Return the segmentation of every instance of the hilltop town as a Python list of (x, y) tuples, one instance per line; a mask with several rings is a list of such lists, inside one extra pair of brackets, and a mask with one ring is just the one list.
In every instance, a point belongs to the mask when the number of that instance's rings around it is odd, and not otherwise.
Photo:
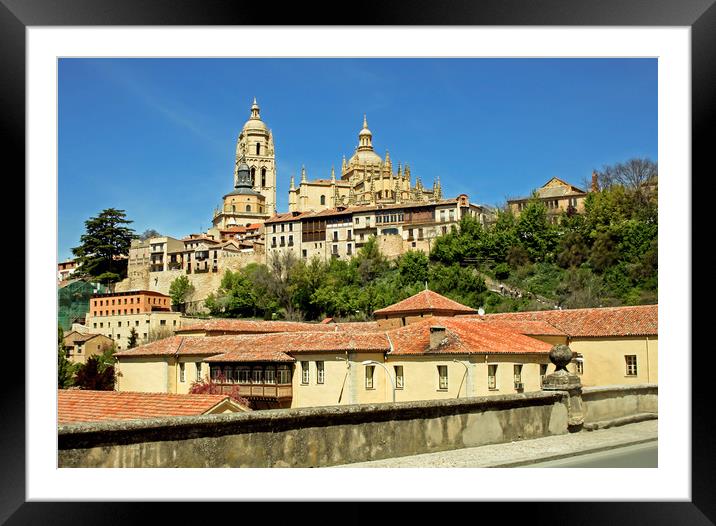
[[(595, 401), (586, 421), (579, 402), (568, 402), (564, 422), (537, 429), (535, 437), (548, 430), (609, 425), (620, 418), (655, 419), (654, 396), (657, 381), (658, 309), (656, 302), (656, 173), (647, 162), (646, 176), (630, 187), (617, 177), (620, 168), (592, 174), (587, 189), (553, 177), (526, 196), (509, 199), (503, 209), (471, 202), (468, 194), (445, 195), (439, 177), (427, 185), (409, 167), (375, 151), (365, 115), (354, 152), (325, 178), (309, 179), (303, 167), (298, 182), (290, 178), (287, 212), (276, 210), (277, 172), (273, 132), (267, 127), (254, 98), (249, 117), (238, 135), (232, 184), (221, 197), (208, 230), (176, 238), (153, 233), (138, 239), (121, 210), (109, 209), (86, 224), (116, 227), (128, 249), (107, 256), (104, 267), (86, 245), (77, 248), (78, 259), (58, 264), (59, 302), (58, 376), (60, 425), (126, 420), (387, 403), (425, 403), (429, 411), (451, 399), (494, 399), (540, 406), (545, 392), (568, 392), (572, 400), (581, 400), (582, 388), (615, 397), (636, 396), (641, 410), (624, 409), (601, 416)], [(511, 432), (502, 427), (496, 436), (507, 437)]]

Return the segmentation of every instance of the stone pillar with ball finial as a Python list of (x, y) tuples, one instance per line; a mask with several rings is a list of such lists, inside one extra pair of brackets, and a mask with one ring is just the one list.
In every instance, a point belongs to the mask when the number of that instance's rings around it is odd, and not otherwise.
[(572, 350), (566, 345), (562, 344), (558, 344), (553, 347), (549, 354), (550, 361), (555, 365), (555, 372), (545, 376), (542, 386), (542, 390), (547, 391), (566, 391), (568, 394), (568, 428), (570, 432), (578, 431), (582, 428), (584, 421), (584, 415), (582, 397), (582, 385), (579, 376), (566, 370), (567, 365), (571, 362), (574, 355)]

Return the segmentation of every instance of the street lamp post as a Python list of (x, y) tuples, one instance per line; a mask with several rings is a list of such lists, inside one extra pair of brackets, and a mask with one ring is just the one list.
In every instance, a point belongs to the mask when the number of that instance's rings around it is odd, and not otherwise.
[(362, 362), (362, 365), (378, 365), (382, 367), (386, 372), (386, 374), (391, 383), (392, 390), (392, 394), (393, 402), (397, 401), (396, 400), (396, 389), (394, 381), (392, 378), (388, 369), (385, 365), (379, 362), (372, 360), (367, 360)]

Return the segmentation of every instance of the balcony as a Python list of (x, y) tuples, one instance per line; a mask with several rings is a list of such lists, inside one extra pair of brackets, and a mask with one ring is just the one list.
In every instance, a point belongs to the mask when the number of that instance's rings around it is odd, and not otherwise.
[(222, 394), (226, 394), (230, 393), (232, 389), (238, 386), (239, 390), (239, 395), (248, 399), (261, 400), (287, 400), (292, 398), (292, 384), (245, 384), (239, 383), (227, 382), (218, 384), (221, 390)]

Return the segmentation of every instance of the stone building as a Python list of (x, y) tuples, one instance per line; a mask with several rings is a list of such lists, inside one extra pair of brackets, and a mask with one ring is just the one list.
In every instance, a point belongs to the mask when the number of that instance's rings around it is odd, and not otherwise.
[(238, 166), (235, 178), (235, 189), (224, 196), (221, 210), (216, 210), (212, 222), (214, 227), (220, 229), (228, 229), (240, 226), (248, 226), (257, 222), (262, 222), (274, 212), (267, 203), (266, 196), (253, 188), (255, 185), (251, 171), (243, 156)]
[(491, 211), (469, 203), (468, 195), (462, 194), (456, 198), (420, 203), (380, 204), (331, 208), (318, 211), (295, 211), (274, 216), (265, 222), (266, 259), (291, 251), (297, 258), (310, 259), (315, 256), (323, 260), (334, 258), (350, 258), (366, 243), (370, 236), (376, 236), (380, 250), (390, 259), (410, 250), (429, 252), (434, 240), (457, 226), (462, 216), (472, 215), (485, 224), (491, 216)]
[[(558, 178), (553, 177), (542, 186), (535, 191), (535, 196), (546, 206), (548, 215), (551, 222), (556, 223), (560, 214), (565, 212), (584, 213), (584, 201), (587, 195), (587, 192)], [(519, 198), (509, 199), (507, 202), (509, 208), (515, 215), (519, 215), (532, 197), (521, 197)], [(596, 174), (593, 174), (593, 187), (596, 183)]]
[(657, 306), (602, 308), (487, 315), (468, 314), (473, 310), (434, 293), (421, 293), (387, 309), (386, 321), (344, 324), (265, 322), (249, 320), (209, 320), (182, 327), (173, 337), (117, 353), (121, 390), (187, 393), (193, 381), (209, 376), (228, 389), (238, 386), (242, 396), (247, 397), (255, 408), (296, 407), (387, 402), (443, 399), (540, 391), (545, 375), (554, 370), (547, 355), (555, 344), (568, 344), (577, 355), (568, 368), (588, 386), (657, 383)]
[(254, 98), (249, 119), (245, 123), (238, 137), (236, 151), (234, 175), (235, 186), (239, 183), (242, 161), (246, 164), (252, 189), (265, 197), (265, 210), (268, 215), (276, 213), (276, 193), (277, 179), (274, 142), (272, 133), (260, 117), (260, 109), (255, 98)]
[(307, 180), (305, 167), (302, 166), (300, 184), (296, 186), (294, 176), (291, 177), (289, 192), (289, 212), (316, 211), (344, 206), (386, 205), (428, 203), (435, 202), (441, 199), (442, 191), (439, 178), (433, 182), (432, 187), (426, 187), (419, 177), (412, 185), (410, 168), (407, 164), (402, 168), (399, 162), (395, 171), (388, 151), (383, 159), (375, 152), (372, 143), (372, 134), (367, 125), (367, 120), (364, 115), (364, 123), (358, 137), (359, 142), (353, 155), (347, 160), (343, 157), (340, 178), (336, 178), (335, 169), (331, 170), (330, 179)]
[(92, 334), (90, 333), (84, 334), (74, 330), (64, 336), (63, 343), (68, 361), (77, 364), (85, 364), (88, 358), (101, 355), (104, 351), (112, 346), (112, 339), (101, 334)]

